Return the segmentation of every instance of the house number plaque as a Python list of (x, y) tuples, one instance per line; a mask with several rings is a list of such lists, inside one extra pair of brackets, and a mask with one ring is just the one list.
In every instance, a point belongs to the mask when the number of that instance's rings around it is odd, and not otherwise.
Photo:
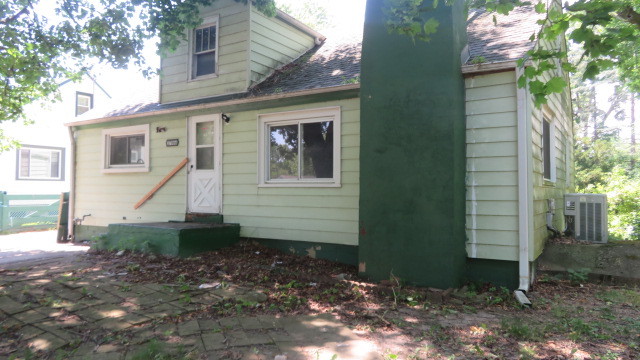
[(166, 142), (166, 147), (178, 146), (179, 144), (179, 139), (167, 139)]

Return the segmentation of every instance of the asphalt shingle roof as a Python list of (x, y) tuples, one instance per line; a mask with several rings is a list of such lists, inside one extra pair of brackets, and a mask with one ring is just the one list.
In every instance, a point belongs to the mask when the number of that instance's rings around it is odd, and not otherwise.
[[(256, 98), (269, 95), (282, 94), (306, 90), (332, 87), (360, 82), (360, 59), (362, 39), (362, 32), (348, 35), (328, 36), (324, 43), (315, 47), (296, 60), (277, 70), (270, 76), (244, 93), (166, 104), (159, 104), (157, 88), (147, 90), (139, 102), (129, 98), (127, 103), (111, 104), (109, 111), (90, 111), (76, 121), (133, 115), (203, 104), (208, 104), (230, 100)], [(533, 7), (521, 7), (514, 9), (509, 16), (496, 15), (497, 24), (493, 21), (494, 14), (476, 9), (470, 11), (467, 23), (468, 43), (470, 56), (468, 64), (478, 57), (483, 57), (485, 63), (519, 60), (534, 44), (528, 38), (541, 27), (535, 22), (542, 17), (534, 12)]]
[[(541, 28), (536, 22), (544, 16), (537, 14), (532, 6), (517, 7), (507, 16), (487, 12), (483, 9), (470, 9), (467, 25), (468, 44), (470, 54), (469, 63), (475, 58), (484, 58), (484, 62), (490, 63), (494, 62), (511, 61), (519, 59), (529, 50), (533, 48), (534, 44), (529, 38)], [(494, 14), (496, 19), (494, 24)]]

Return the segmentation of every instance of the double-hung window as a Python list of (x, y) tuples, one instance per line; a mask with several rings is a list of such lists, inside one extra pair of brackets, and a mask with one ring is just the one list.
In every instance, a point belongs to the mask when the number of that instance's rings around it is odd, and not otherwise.
[(340, 186), (340, 107), (333, 107), (320, 109), (259, 115), (260, 137), (259, 185), (264, 186)]
[(16, 176), (17, 180), (43, 180), (60, 181), (64, 180), (64, 148), (23, 145), (17, 152), (17, 167)]
[(75, 113), (77, 117), (78, 116), (83, 114), (93, 108), (93, 96), (94, 95), (86, 93), (78, 92), (76, 94), (76, 109)]
[(149, 125), (140, 125), (120, 128), (108, 129), (103, 130), (103, 153), (104, 155), (103, 172), (144, 172), (149, 171)]
[(191, 79), (208, 76), (214, 76), (217, 72), (217, 63), (218, 53), (217, 49), (218, 39), (218, 21), (217, 17), (206, 18), (204, 24), (193, 31), (191, 49)]

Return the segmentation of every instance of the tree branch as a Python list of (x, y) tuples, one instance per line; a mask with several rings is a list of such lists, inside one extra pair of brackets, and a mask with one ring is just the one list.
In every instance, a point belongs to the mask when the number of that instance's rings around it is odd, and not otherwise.
[(28, 13), (29, 11), (29, 7), (30, 9), (32, 5), (30, 0), (19, 12), (7, 18), (0, 20), (0, 24), (5, 25), (16, 20), (21, 16)]
[(615, 14), (622, 20), (634, 25), (640, 28), (640, 14), (634, 10), (632, 6), (625, 6)]

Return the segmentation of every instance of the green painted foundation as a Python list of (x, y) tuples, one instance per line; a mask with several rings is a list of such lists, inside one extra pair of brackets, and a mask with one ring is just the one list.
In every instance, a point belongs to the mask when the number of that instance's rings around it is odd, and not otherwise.
[(191, 213), (187, 213), (185, 217), (185, 222), (204, 223), (208, 223), (223, 224), (223, 215), (219, 214), (205, 214)]
[(74, 228), (74, 242), (90, 241), (94, 239), (99, 236), (106, 235), (108, 231), (107, 227), (100, 226), (82, 225), (76, 225)]
[(249, 239), (256, 241), (262, 245), (282, 251), (282, 252), (291, 253), (303, 256), (310, 256), (314, 258), (324, 259), (350, 265), (357, 265), (358, 253), (358, 247), (346, 245), (321, 243), (313, 243), (300, 241), (265, 239)]
[(468, 259), (466, 277), (469, 282), (482, 283), (490, 283), (494, 285), (507, 287), (512, 290), (516, 289), (519, 284), (519, 264), (515, 261), (506, 261), (482, 259)]
[(462, 1), (446, 7), (442, 0), (436, 9), (425, 0), (423, 19), (436, 18), (441, 24), (429, 43), (401, 35), (389, 34), (385, 26), (386, 18), (383, 12), (384, 0), (368, 0), (366, 13), (362, 53), (361, 86), (360, 213), (359, 268), (362, 275), (374, 280), (388, 279), (392, 274), (415, 285), (443, 288), (460, 286), (465, 276), (466, 261), (465, 240), (465, 106), (464, 82), (461, 72), (461, 52), (466, 42), (466, 18)]
[(216, 250), (236, 243), (239, 239), (240, 224), (184, 223), (171, 222), (167, 223), (109, 224), (108, 233), (100, 247), (122, 249), (135, 249), (167, 255), (186, 257), (197, 253)]

